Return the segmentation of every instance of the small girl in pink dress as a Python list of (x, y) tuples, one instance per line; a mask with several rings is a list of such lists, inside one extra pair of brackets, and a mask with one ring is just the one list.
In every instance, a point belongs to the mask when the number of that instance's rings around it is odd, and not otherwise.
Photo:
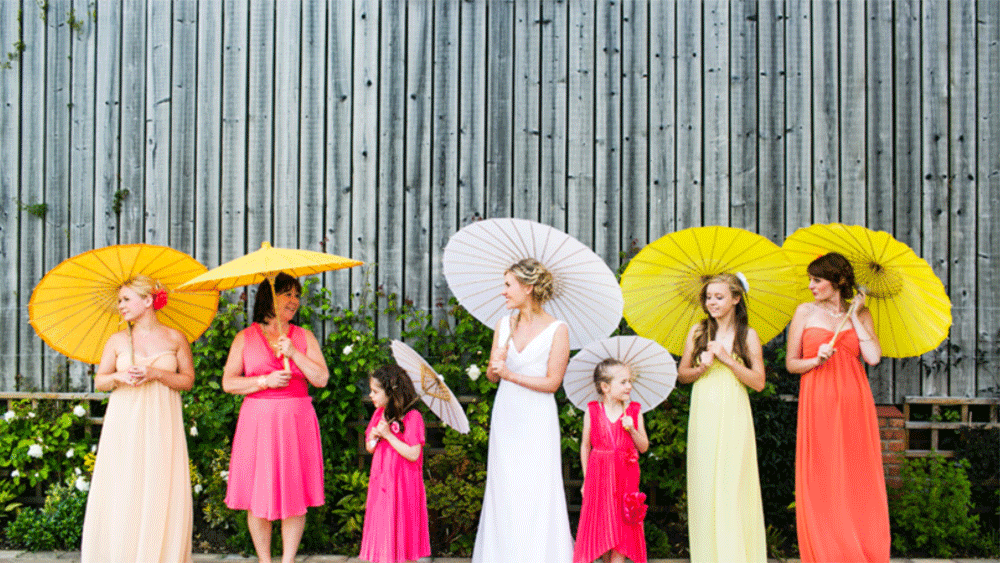
[(573, 563), (590, 563), (599, 557), (606, 563), (623, 563), (626, 556), (636, 563), (646, 563), (646, 550), (643, 525), (646, 510), (645, 495), (638, 491), (640, 472), (638, 464), (639, 453), (647, 451), (649, 444), (638, 402), (629, 402), (632, 376), (628, 367), (617, 359), (606, 359), (597, 365), (594, 372), (595, 387), (603, 400), (590, 402), (585, 414), (580, 448), (581, 462), (584, 472), (583, 499), (573, 558)]
[(360, 559), (377, 563), (396, 563), (415, 560), (431, 555), (425, 490), (422, 475), (422, 447), (425, 441), (424, 424), (421, 414), (415, 407), (419, 399), (408, 374), (397, 365), (387, 365), (375, 370), (370, 377), (370, 396), (376, 408), (365, 433), (367, 451), (373, 454), (360, 554)]

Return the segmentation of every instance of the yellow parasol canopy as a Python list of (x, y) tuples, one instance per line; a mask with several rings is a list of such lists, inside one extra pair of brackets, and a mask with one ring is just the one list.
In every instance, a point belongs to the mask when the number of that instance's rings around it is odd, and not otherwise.
[(898, 358), (916, 356), (934, 349), (947, 337), (952, 321), (950, 300), (945, 292), (943, 284), (926, 261), (918, 256), (911, 248), (882, 231), (874, 231), (861, 226), (834, 223), (830, 224), (817, 224), (797, 230), (785, 240), (783, 247), (794, 265), (798, 300), (804, 302), (814, 299), (808, 288), (807, 265), (820, 256), (830, 252), (837, 252), (845, 256), (854, 268), (856, 282), (867, 294), (866, 305), (872, 313), (876, 332), (885, 356)]
[(305, 250), (272, 247), (269, 242), (264, 241), (258, 250), (239, 258), (230, 261), (183, 283), (181, 287), (185, 289), (209, 289), (222, 290), (260, 283), (266, 279), (272, 280), (279, 273), (285, 273), (294, 277), (298, 277), (316, 274), (327, 271), (360, 266), (363, 262), (327, 253)]
[(70, 358), (93, 364), (99, 363), (105, 343), (112, 334), (125, 328), (117, 308), (118, 289), (123, 282), (136, 275), (146, 275), (159, 281), (169, 290), (168, 303), (156, 313), (161, 322), (184, 333), (189, 342), (193, 342), (207, 329), (215, 315), (218, 304), (218, 294), (215, 290), (178, 291), (176, 286), (194, 276), (205, 272), (207, 268), (188, 255), (168, 247), (144, 244), (110, 246), (85, 252), (64, 261), (48, 272), (33, 290), (29, 305), (30, 322), (39, 336), (51, 347)]
[(764, 343), (778, 335), (789, 322), (798, 302), (796, 298), (798, 287), (794, 280), (793, 268), (781, 248), (762, 236), (742, 229), (719, 226), (706, 226), (686, 229), (666, 235), (644, 247), (629, 263), (620, 280), (625, 303), (624, 316), (636, 333), (660, 343), (673, 354), (682, 355), (687, 330), (705, 316), (700, 304), (700, 288), (708, 278), (723, 273), (744, 274), (749, 286), (747, 297), (749, 323), (757, 332)]

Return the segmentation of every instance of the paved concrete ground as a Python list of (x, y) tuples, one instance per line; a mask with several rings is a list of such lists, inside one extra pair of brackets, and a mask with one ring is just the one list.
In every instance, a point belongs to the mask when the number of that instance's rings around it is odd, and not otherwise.
[[(79, 561), (79, 552), (43, 552), (33, 553), (21, 551), (6, 551), (0, 550), (0, 563), (71, 563)], [(218, 562), (253, 563), (257, 561), (254, 557), (246, 558), (239, 555), (209, 554), (194, 554), (193, 559), (194, 563), (214, 563)], [(341, 555), (300, 555), (295, 561), (305, 563), (363, 563), (358, 558)], [(911, 559), (893, 558), (890, 563), (1000, 563), (997, 559)], [(422, 559), (420, 563), (469, 563), (470, 558), (459, 558), (439, 557)], [(687, 563), (688, 559), (650, 559), (647, 563)], [(783, 563), (800, 563), (798, 559), (789, 559)], [(771, 558), (770, 563), (782, 563)]]

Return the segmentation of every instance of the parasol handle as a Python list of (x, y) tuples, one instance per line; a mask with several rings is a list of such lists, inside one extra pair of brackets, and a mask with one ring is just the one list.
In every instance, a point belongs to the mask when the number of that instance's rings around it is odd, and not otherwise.
[[(854, 312), (856, 311), (860, 303), (860, 301), (852, 299), (852, 302), (847, 312), (836, 329), (833, 336), (828, 343), (831, 346), (833, 346), (837, 338)], [(863, 293), (863, 289), (859, 292)]]
[[(275, 319), (278, 319), (278, 313), (276, 307), (276, 295), (274, 281), (276, 277), (276, 274), (266, 276), (272, 292), (272, 309)], [(291, 371), (289, 359), (284, 354), (278, 354), (278, 358), (283, 359), (283, 367), (285, 371)], [(280, 320), (278, 320), (278, 325), (280, 328)]]

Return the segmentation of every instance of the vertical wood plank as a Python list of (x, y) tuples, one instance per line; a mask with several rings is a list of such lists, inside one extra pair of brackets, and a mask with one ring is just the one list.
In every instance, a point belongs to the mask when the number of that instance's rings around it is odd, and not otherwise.
[(673, 2), (650, 2), (649, 7), (649, 39), (650, 43), (649, 78), (649, 195), (648, 238), (639, 241), (639, 246), (676, 230), (676, 141), (678, 133), (676, 122), (676, 74), (677, 60), (676, 41), (677, 25), (676, 16), (677, 4)]
[[(46, 171), (44, 160), (46, 141), (45, 126), (46, 110), (45, 103), (46, 53), (45, 49), (46, 23), (38, 6), (26, 3), (21, 21), (23, 41), (26, 46), (20, 57), (21, 85), (20, 188), (18, 206), (45, 203), (44, 194)], [(27, 306), (32, 290), (45, 273), (44, 250), (45, 224), (43, 220), (19, 209), (20, 229), (20, 276), (17, 287), (18, 314), (21, 319), (28, 319)], [(17, 391), (34, 391), (42, 389), (42, 351), (44, 344), (27, 322), (20, 322), (18, 335), (19, 365)]]
[(567, 142), (568, 80), (568, 37), (569, 33), (568, 2), (561, 0), (545, 0), (541, 5), (541, 23), (542, 29), (541, 48), (540, 167), (540, 221), (561, 230), (566, 230), (567, 212), (566, 187), (567, 177)]
[(145, 227), (145, 184), (146, 168), (145, 164), (146, 118), (146, 3), (123, 1), (121, 31), (122, 35), (120, 80), (121, 84), (120, 141), (120, 188), (128, 191), (128, 195), (122, 200), (121, 213), (118, 218), (119, 232), (119, 242), (125, 244), (143, 242)]
[(677, 97), (676, 102), (677, 142), (676, 149), (677, 157), (676, 230), (703, 225), (704, 185), (704, 151), (702, 143), (704, 132), (703, 98), (705, 94), (703, 80), (703, 6), (700, 1), (682, 0), (677, 3)]
[(730, 91), (728, 112), (730, 149), (730, 186), (729, 225), (759, 233), (758, 216), (758, 207), (761, 203), (758, 198), (758, 160), (760, 132), (758, 122), (758, 93), (760, 89), (757, 53), (757, 46), (759, 42), (760, 3), (752, 2), (732, 3), (729, 21), (729, 69), (723, 68), (721, 76), (727, 78)]
[(460, 3), (448, 2), (438, 2), (434, 4), (433, 21), (433, 80), (432, 89), (433, 118), (431, 148), (431, 167), (430, 196), (431, 220), (429, 226), (431, 236), (430, 252), (431, 306), (436, 322), (445, 319), (444, 308), (451, 295), (442, 271), (442, 253), (451, 235), (459, 229), (459, 94), (460, 76), (459, 72), (460, 52)]
[(842, 79), (840, 72), (840, 54), (838, 50), (838, 39), (840, 32), (838, 17), (838, 4), (831, 2), (818, 2), (813, 4), (812, 33), (813, 64), (812, 87), (813, 105), (810, 113), (813, 124), (813, 193), (812, 202), (814, 223), (827, 223), (839, 220), (839, 189), (840, 185), (839, 164), (840, 158), (838, 126), (839, 120), (838, 85)]
[(298, 247), (315, 251), (323, 250), (325, 193), (324, 184), (324, 140), (325, 118), (324, 113), (325, 99), (326, 29), (327, 16), (325, 3), (314, 1), (307, 1), (302, 4), (301, 26), (300, 105), (298, 146), (299, 150), (298, 191)]
[(996, 395), (1000, 387), (1000, 295), (996, 290), (1000, 285), (1000, 109), (1000, 92), (995, 86), (1000, 83), (1000, 4), (993, 2), (977, 2), (977, 19), (979, 23), (977, 37), (977, 107), (978, 111), (977, 134), (977, 207), (980, 218), (978, 224), (977, 256), (978, 304), (977, 317), (978, 351), (982, 351), (988, 363), (980, 367), (977, 377), (977, 390), (979, 395)]
[(872, 105), (868, 103), (866, 76), (871, 69), (866, 69), (866, 23), (865, 0), (845, 0), (839, 7), (839, 91), (839, 182), (840, 186), (838, 218), (841, 222), (864, 225), (867, 214), (867, 201), (866, 194), (868, 166), (866, 161), (868, 136), (866, 132), (867, 109)]
[(593, 39), (596, 26), (596, 9), (595, 0), (569, 0), (569, 91), (567, 143), (568, 147), (567, 178), (567, 232), (577, 238), (584, 244), (592, 247), (594, 243), (594, 185), (595, 71), (595, 45)]
[[(787, 234), (785, 230), (786, 163), (784, 150), (785, 144), (786, 42), (786, 15), (784, 2), (758, 2), (759, 37), (757, 46), (758, 52), (758, 109), (757, 116), (760, 129), (759, 135), (757, 180), (759, 184), (758, 233), (780, 246)], [(797, 46), (788, 45), (790, 49), (797, 49)]]
[(375, 274), (376, 260), (382, 259), (376, 253), (376, 232), (377, 226), (375, 208), (370, 202), (377, 201), (382, 202), (378, 187), (379, 83), (379, 37), (380, 15), (378, 0), (357, 0), (354, 12), (354, 87), (354, 101), (352, 122), (353, 170), (351, 182), (351, 225), (350, 232), (352, 237), (351, 256), (368, 264), (360, 272), (354, 269), (351, 274), (352, 295), (360, 298), (368, 285), (374, 285), (374, 279), (367, 277)]
[(274, 163), (272, 192), (274, 199), (272, 210), (273, 231), (272, 242), (277, 246), (291, 248), (299, 246), (299, 212), (301, 208), (299, 197), (299, 161), (300, 95), (303, 70), (301, 56), (302, 1), (296, 0), (279, 0), (274, 3), (274, 57), (273, 80), (274, 95), (273, 106)]
[[(920, 184), (922, 193), (922, 254), (945, 285), (946, 290), (951, 294), (948, 257), (949, 217), (949, 137), (948, 110), (949, 106), (948, 27), (948, 3), (926, 0), (922, 5), (922, 22), (920, 50), (922, 60), (921, 69), (922, 165), (923, 179)], [(936, 352), (937, 366), (924, 372), (922, 394), (926, 396), (946, 396), (949, 389), (949, 366), (951, 359), (946, 342)]]
[(435, 30), (433, 4), (425, 2), (409, 3), (406, 13), (406, 24), (405, 137), (404, 203), (406, 220), (404, 238), (404, 293), (419, 310), (430, 312), (431, 308), (430, 298), (431, 292), (430, 243), (432, 195), (431, 176), (433, 162), (431, 156), (431, 135), (433, 127), (433, 41)]
[[(383, 0), (381, 26), (381, 66), (378, 77), (380, 85), (378, 130), (379, 134), (378, 155), (378, 210), (372, 210), (373, 219), (377, 217), (378, 232), (377, 243), (378, 286), (387, 294), (408, 299), (404, 292), (405, 261), (404, 257), (405, 231), (414, 218), (407, 216), (405, 204), (405, 185), (406, 97), (406, 74), (407, 4), (405, 0)], [(400, 327), (397, 322), (379, 326), (379, 335), (398, 339)]]
[[(87, 12), (91, 7), (82, 0), (74, 0), (71, 9), (75, 20), (79, 22), (79, 28), (70, 32), (71, 42), (70, 74), (71, 78), (69, 110), (70, 119), (70, 159), (67, 195), (70, 202), (68, 228), (68, 256), (72, 256), (102, 245), (95, 245), (95, 231), (101, 230), (105, 222), (103, 213), (95, 218), (95, 178), (94, 174), (96, 157), (94, 141), (95, 114), (96, 46), (95, 23)], [(88, 366), (77, 360), (68, 363), (68, 377), (63, 389), (76, 392), (90, 391), (91, 379)]]
[[(48, 207), (44, 215), (43, 271), (48, 271), (70, 256), (68, 239), (71, 171), (70, 173), (70, 148), (72, 140), (71, 115), (71, 65), (67, 53), (71, 53), (72, 43), (72, 29), (66, 18), (72, 7), (70, 0), (54, 0), (47, 5), (49, 12), (46, 19), (45, 94), (43, 103), (46, 109), (45, 117), (44, 190), (43, 198)], [(67, 376), (68, 360), (49, 346), (43, 346), (43, 364), (42, 389), (54, 391), (62, 389)]]
[(786, 34), (786, 55), (785, 126), (784, 147), (786, 174), (785, 211), (785, 233), (789, 234), (812, 223), (812, 148), (813, 130), (811, 117), (812, 111), (812, 45), (811, 36), (813, 3), (808, 0), (791, 0), (787, 3)]
[[(346, 256), (351, 256), (352, 147), (353, 69), (352, 53), (354, 16), (352, 3), (332, 2), (328, 4), (326, 76), (326, 179), (326, 193), (324, 251)], [(351, 295), (351, 279), (355, 271), (362, 272), (362, 268), (354, 268), (351, 272), (335, 271), (325, 275), (325, 286), (331, 290), (331, 297), (334, 305), (339, 308), (349, 308)]]
[[(921, 190), (917, 188), (922, 185), (921, 116), (921, 66), (920, 19), (921, 9), (919, 0), (902, 0), (894, 4), (894, 36), (895, 48), (894, 67), (895, 116), (894, 129), (895, 209), (895, 237), (919, 253), (921, 249)], [(922, 376), (919, 358), (911, 358), (895, 362), (894, 402), (902, 403), (905, 396), (922, 395)]]
[(246, 220), (245, 224), (247, 251), (255, 251), (263, 241), (271, 241), (275, 234), (273, 230), (274, 136), (273, 131), (275, 51), (275, 0), (250, 0), (249, 34), (247, 132)]
[(196, 152), (197, 84), (198, 0), (174, 0), (172, 20), (173, 25), (171, 43), (171, 109), (169, 173), (169, 242), (171, 247), (191, 254), (195, 253), (195, 199), (193, 189), (196, 183), (196, 160), (204, 153)]
[(514, 67), (513, 54), (515, 22), (514, 0), (495, 0), (487, 4), (488, 38), (489, 51), (487, 70), (487, 105), (486, 216), (491, 217), (507, 217), (513, 213), (512, 155), (511, 150), (513, 139), (513, 87)]
[(728, 0), (708, 0), (702, 5), (703, 28), (702, 46), (703, 54), (702, 82), (703, 92), (703, 146), (702, 225), (730, 225), (730, 146), (737, 141), (730, 130), (730, 72), (735, 76), (737, 69), (730, 66), (730, 30), (729, 19), (730, 13)]
[[(194, 256), (202, 263), (211, 268), (221, 263), (220, 247), (221, 215), (226, 212), (222, 209), (222, 145), (225, 126), (222, 109), (227, 84), (223, 76), (224, 58), (223, 40), (225, 27), (223, 2), (198, 2), (197, 7), (197, 48), (196, 71), (197, 81), (196, 100), (195, 144), (197, 152), (193, 190), (195, 210)], [(224, 242), (228, 246), (236, 242), (228, 239)]]
[(975, 397), (977, 388), (975, 359), (976, 341), (976, 316), (979, 303), (976, 281), (976, 238), (975, 227), (977, 215), (976, 112), (976, 11), (975, 0), (964, 0), (957, 2), (949, 2), (949, 141), (949, 209), (948, 268), (950, 279), (948, 285), (954, 319), (948, 341), (954, 348), (953, 364), (950, 370), (948, 396)]
[(539, 156), (541, 123), (540, 118), (541, 67), (540, 54), (542, 29), (540, 0), (516, 0), (514, 5), (513, 60), (515, 78), (513, 82), (513, 144), (511, 148), (513, 175), (512, 216), (539, 221), (539, 197), (540, 181)]
[[(4, 266), (0, 271), (0, 354), (0, 360), (8, 369), (0, 370), (0, 390), (16, 390), (16, 377), (19, 372), (19, 338), (23, 327), (31, 331), (26, 321), (26, 308), (22, 311), (20, 302), (27, 303), (31, 296), (20, 293), (19, 277), (23, 276), (19, 235), (20, 231), (19, 192), (19, 164), (21, 157), (21, 140), (22, 109), (20, 86), (24, 59), (20, 56), (10, 61), (10, 68), (0, 69), (0, 135), (0, 143), (0, 222), (0, 257)], [(20, 14), (20, 5), (14, 2), (0, 2), (0, 45), (13, 45), (22, 39)]]
[(124, 192), (127, 186), (123, 185), (119, 169), (120, 150), (121, 94), (122, 77), (121, 73), (122, 15), (122, 0), (109, 0), (101, 3), (100, 14), (96, 21), (97, 54), (95, 59), (96, 71), (95, 139), (94, 188), (95, 197), (94, 206), (95, 210), (94, 241), (95, 247), (109, 246), (118, 242), (121, 210), (125, 203), (115, 209), (115, 194)]
[(144, 212), (146, 218), (143, 242), (162, 245), (170, 245), (171, 161), (172, 150), (171, 135), (171, 118), (174, 105), (172, 94), (171, 61), (173, 56), (172, 41), (173, 8), (172, 3), (152, 0), (147, 3), (147, 31), (148, 49), (146, 53), (146, 120)]
[[(621, 240), (618, 248), (625, 253), (634, 248), (641, 248), (649, 239), (649, 176), (648, 171), (649, 149), (649, 53), (647, 3), (641, 0), (627, 0), (622, 3), (622, 97), (621, 206)], [(616, 270), (621, 257), (608, 264)]]
[(223, 27), (222, 36), (223, 46), (221, 108), (222, 115), (221, 130), (221, 157), (219, 237), (220, 243), (218, 262), (206, 265), (211, 267), (226, 262), (258, 248), (261, 240), (248, 239), (247, 218), (247, 203), (248, 174), (250, 163), (248, 141), (250, 137), (249, 119), (251, 110), (248, 101), (251, 46), (249, 8), (243, 0), (225, 0), (222, 13)]
[(621, 4), (616, 0), (599, 0), (597, 4), (595, 35), (595, 104), (594, 155), (595, 171), (594, 198), (595, 202), (593, 222), (595, 226), (594, 251), (612, 266), (619, 263), (618, 255), (620, 248), (621, 216), (621, 78), (622, 70), (621, 37)]
[(461, 20), (460, 30), (461, 34), (459, 88), (459, 198), (458, 202), (459, 228), (485, 215), (486, 174), (487, 110), (487, 3), (483, 2), (460, 2)]
[[(866, 225), (870, 228), (891, 233), (895, 231), (894, 212), (894, 167), (893, 86), (891, 72), (868, 72), (867, 87), (867, 143), (866, 162), (868, 171), (866, 191), (868, 204)], [(893, 69), (893, 16), (891, 4), (876, 2), (867, 3), (868, 29), (866, 39), (867, 50), (866, 65), (869, 69)], [(885, 358), (877, 366), (868, 368), (871, 387), (876, 404), (895, 403), (894, 378), (894, 361)]]

